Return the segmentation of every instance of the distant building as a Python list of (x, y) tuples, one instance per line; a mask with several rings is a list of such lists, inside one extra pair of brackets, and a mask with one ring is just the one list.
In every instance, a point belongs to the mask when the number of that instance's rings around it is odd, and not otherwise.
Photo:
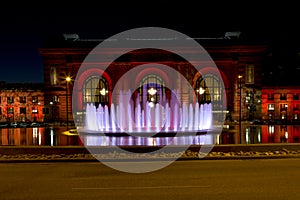
[[(44, 69), (45, 97), (44, 105), (51, 114), (49, 115), (51, 120), (73, 120), (71, 94), (75, 83), (66, 81), (66, 77), (71, 76), (73, 81), (77, 76), (78, 82), (75, 89), (82, 91), (79, 101), (83, 113), (87, 103), (93, 102), (98, 105), (110, 105), (111, 101), (111, 93), (115, 86), (118, 80), (123, 74), (139, 65), (147, 63), (163, 63), (179, 71), (189, 81), (196, 93), (200, 86), (204, 86), (202, 82), (202, 74), (196, 71), (185, 61), (168, 52), (155, 49), (142, 49), (127, 53), (111, 63), (104, 75), (100, 78), (95, 62), (95, 69), (88, 71), (80, 77), (76, 75), (83, 61), (93, 48), (101, 42), (101, 40), (83, 39), (79, 37), (68, 39), (67, 35), (63, 35), (65, 36), (48, 40), (40, 51), (43, 58)], [(194, 39), (208, 52), (218, 68), (220, 74), (225, 86), (225, 91), (222, 91), (219, 77), (215, 77), (214, 72), (205, 75), (208, 81), (214, 81), (214, 87), (210, 88), (209, 95), (198, 98), (199, 102), (212, 101), (226, 101), (228, 114), (227, 120), (238, 120), (240, 108), (242, 111), (242, 120), (250, 120), (256, 118), (261, 118), (262, 94), (262, 72), (270, 63), (270, 46), (268, 41), (261, 40), (257, 41), (247, 38), (243, 38), (243, 34), (239, 32), (236, 38), (225, 34), (226, 37), (208, 38), (198, 38)], [(158, 85), (164, 85), (164, 83), (169, 81), (167, 76), (161, 71), (152, 76), (149, 70), (142, 73), (134, 81), (138, 84), (151, 79), (156, 81)], [(107, 56), (114, 55), (117, 49), (111, 48)], [(181, 91), (185, 89), (179, 78), (177, 84), (182, 86)], [(219, 96), (226, 92), (226, 98), (222, 100)], [(187, 101), (191, 101), (188, 96), (181, 95)], [(102, 95), (101, 90), (106, 91)], [(240, 94), (243, 98), (240, 102)], [(93, 93), (94, 89), (99, 92)], [(190, 53), (194, 53), (191, 48)], [(241, 75), (241, 79), (237, 78)]]
[(262, 90), (262, 119), (267, 120), (277, 120), (293, 122), (300, 122), (300, 86), (269, 86), (267, 87), (263, 87)]
[(44, 96), (43, 83), (10, 83), (0, 82), (0, 122), (8, 122), (6, 121), (14, 122), (43, 122), (46, 114), (50, 112), (44, 108)]

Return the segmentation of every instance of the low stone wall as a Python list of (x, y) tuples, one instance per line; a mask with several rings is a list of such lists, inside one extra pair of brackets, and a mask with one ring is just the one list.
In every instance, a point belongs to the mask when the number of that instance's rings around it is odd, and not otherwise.
[[(63, 146), (59, 147), (57, 146), (53, 147), (41, 146), (26, 146), (20, 147), (4, 146), (0, 147), (0, 161), (3, 162), (45, 161), (85, 161), (110, 160), (116, 161), (134, 159), (142, 160), (157, 159), (176, 159), (180, 160), (193, 159), (240, 159), (247, 158), (245, 159), (254, 158), (300, 158), (300, 144), (259, 144), (253, 145), (226, 145), (204, 146), (191, 146), (187, 149), (178, 147), (168, 147), (167, 151), (155, 152), (161, 148), (159, 147), (140, 147), (142, 146), (135, 147), (131, 146), (127, 147), (121, 147), (126, 151), (122, 152), (116, 151), (116, 147), (90, 147), (87, 149), (83, 146)], [(143, 154), (148, 152), (154, 152), (151, 154)], [(133, 152), (133, 154), (129, 154), (128, 152)]]
[[(88, 149), (84, 146), (0, 146), (0, 154), (3, 155), (31, 154), (43, 154), (47, 155), (56, 154), (86, 154), (100, 152), (104, 152), (102, 153), (108, 152), (115, 151), (117, 147), (89, 147)], [(204, 151), (211, 152), (221, 152), (225, 153), (232, 152), (255, 152), (278, 151), (285, 149), (291, 151), (296, 151), (300, 150), (300, 143), (294, 143), (292, 144), (260, 144), (228, 145), (201, 146), (191, 146), (187, 149), (194, 152)], [(163, 147), (139, 146), (124, 146), (122, 148), (123, 150), (138, 153), (143, 153), (152, 152), (160, 149)], [(171, 153), (173, 148), (175, 153), (178, 149), (183, 147), (178, 147), (168, 147), (167, 151)]]

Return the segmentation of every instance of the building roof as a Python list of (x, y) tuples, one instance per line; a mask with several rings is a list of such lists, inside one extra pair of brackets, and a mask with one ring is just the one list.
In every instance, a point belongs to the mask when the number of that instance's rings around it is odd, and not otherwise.
[[(290, 48), (292, 44), (286, 37), (280, 39), (277, 34), (266, 32), (244, 32), (236, 31), (230, 32), (221, 31), (217, 32), (207, 32), (199, 33), (199, 32), (190, 34), (190, 38), (184, 38), (187, 39), (193, 39), (205, 48), (210, 48), (210, 50), (214, 51), (219, 47), (233, 48), (242, 47), (236, 50), (238, 51), (245, 47), (266, 46), (268, 49), (266, 53), (265, 63), (262, 70), (262, 77), (263, 82), (262, 85), (269, 86), (294, 86), (300, 85), (299, 76), (300, 78), (300, 61), (299, 54), (295, 48)], [(97, 34), (91, 35), (82, 35), (74, 33), (75, 34), (63, 34), (49, 38), (45, 43), (42, 50), (56, 48), (79, 49), (83, 48), (89, 50), (95, 47), (105, 39), (98, 39)], [(137, 42), (139, 41), (152, 39), (161, 40), (166, 42), (170, 41), (173, 42), (177, 38), (126, 38), (130, 40)], [(235, 49), (231, 49), (232, 52)]]
[(7, 83), (3, 81), (0, 81), (0, 90), (43, 90), (44, 88), (44, 83)]
[[(232, 45), (251, 45), (251, 46), (264, 43), (264, 44), (268, 44), (271, 39), (263, 35), (251, 35), (238, 31), (233, 31), (231, 32), (216, 32), (197, 34), (193, 34), (192, 36), (185, 38), (181, 38), (188, 40), (193, 39), (201, 45), (205, 46), (207, 45), (212, 46), (219, 45), (217, 46), (227, 45), (225, 46)], [(70, 34), (65, 34), (53, 36), (46, 40), (43, 47), (46, 48), (74, 47), (78, 48), (83, 47), (87, 48), (90, 47), (92, 48), (107, 39), (100, 38), (96, 35), (80, 35), (76, 33)], [(147, 37), (149, 38), (126, 38), (127, 40), (136, 41), (150, 40), (171, 41), (173, 42), (179, 39), (177, 38), (153, 38)], [(112, 40), (112, 42), (117, 42), (116, 40)]]

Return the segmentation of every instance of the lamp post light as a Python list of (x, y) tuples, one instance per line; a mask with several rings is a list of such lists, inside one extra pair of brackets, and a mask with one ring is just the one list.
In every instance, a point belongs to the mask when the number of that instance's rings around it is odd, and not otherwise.
[(239, 127), (240, 141), (240, 145), (242, 142), (242, 127), (241, 123), (242, 119), (242, 77), (243, 77), (242, 75), (238, 75), (239, 83), (239, 95), (240, 99), (238, 100), (240, 100), (239, 113)]
[(53, 102), (51, 100), (50, 103), (49, 102), (51, 109), (51, 122), (55, 121), (54, 120), (53, 109)]
[(65, 80), (66, 80), (66, 110), (67, 108), (66, 117), (66, 121), (67, 131), (68, 129), (68, 123), (69, 119), (68, 118), (69, 115), (68, 106), (69, 108), (68, 103), (68, 89), (69, 85), (68, 85), (71, 80), (71, 77), (69, 76), (67, 76)]

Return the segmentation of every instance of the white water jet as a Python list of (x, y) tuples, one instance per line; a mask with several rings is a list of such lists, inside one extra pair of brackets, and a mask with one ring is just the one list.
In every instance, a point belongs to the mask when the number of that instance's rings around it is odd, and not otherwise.
[(194, 126), (194, 122), (193, 118), (194, 114), (193, 109), (194, 111), (193, 106), (191, 103), (189, 106), (189, 119), (188, 117), (189, 124), (188, 122), (189, 126), (188, 124), (188, 130), (191, 130), (189, 131), (193, 130)]
[(135, 104), (130, 97), (131, 91), (126, 92), (120, 91), (119, 101), (116, 104), (112, 103), (109, 108), (108, 104), (103, 107), (100, 103), (97, 109), (94, 104), (90, 103), (86, 105), (85, 126), (85, 130), (104, 132), (153, 132), (188, 131), (205, 131), (211, 129), (213, 119), (211, 103), (199, 104), (198, 102), (194, 104), (184, 102), (180, 105), (176, 98), (170, 99), (170, 106), (164, 94), (162, 97), (162, 101), (156, 104), (149, 102), (142, 104), (139, 102), (141, 97), (137, 96)]
[(199, 126), (199, 104), (200, 103), (196, 102), (195, 108), (194, 111), (195, 109), (194, 116), (194, 129), (196, 129), (197, 130)]
[(161, 129), (161, 123), (160, 119), (161, 115), (160, 108), (159, 104), (156, 104), (155, 107), (155, 120), (154, 118), (155, 122), (155, 129), (158, 133)]
[(115, 112), (115, 108), (113, 103), (111, 106), (110, 116), (111, 118), (110, 117), (111, 121), (111, 127), (113, 132), (116, 132), (116, 123)]
[(137, 104), (137, 107), (135, 109), (135, 123), (137, 128), (140, 133), (142, 125), (142, 123), (141, 125), (142, 119), (141, 115), (142, 116), (141, 108), (140, 104)]
[(170, 108), (168, 103), (167, 101), (165, 108), (165, 122), (166, 120), (165, 125), (165, 131), (169, 131), (171, 122), (170, 121)]

